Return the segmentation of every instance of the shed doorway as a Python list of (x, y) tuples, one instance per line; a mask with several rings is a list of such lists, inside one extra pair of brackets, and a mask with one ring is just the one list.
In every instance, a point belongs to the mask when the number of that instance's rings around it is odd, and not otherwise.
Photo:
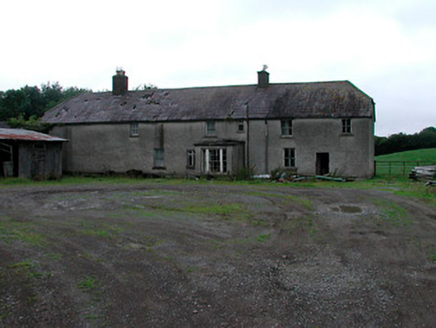
[(328, 173), (329, 173), (329, 153), (316, 153), (316, 174), (319, 175), (324, 175)]

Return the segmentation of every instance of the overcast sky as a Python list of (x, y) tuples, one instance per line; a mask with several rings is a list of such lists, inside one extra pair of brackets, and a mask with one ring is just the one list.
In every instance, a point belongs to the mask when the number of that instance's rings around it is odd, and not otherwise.
[(117, 0), (77, 0), (73, 1), (45, 0), (1, 0), (2, 17), (0, 21), (1, 40), (0, 63), (0, 90), (17, 89), (27, 85), (39, 85), (49, 82), (58, 82), (64, 87), (75, 86), (99, 91), (111, 89), (111, 78), (117, 67), (122, 67), (128, 76), (130, 89), (146, 83), (165, 88), (249, 84), (257, 83), (257, 72), (266, 64), (269, 68), (271, 83), (349, 80), (375, 100), (377, 114), (376, 135), (383, 136), (401, 132), (415, 133), (429, 126), (436, 126), (436, 0), (233, 0)]

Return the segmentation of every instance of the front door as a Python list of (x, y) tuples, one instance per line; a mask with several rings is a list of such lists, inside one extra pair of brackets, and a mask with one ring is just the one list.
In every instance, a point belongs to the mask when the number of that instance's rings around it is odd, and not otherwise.
[(328, 173), (329, 173), (329, 153), (316, 153), (316, 174), (319, 175), (324, 175)]

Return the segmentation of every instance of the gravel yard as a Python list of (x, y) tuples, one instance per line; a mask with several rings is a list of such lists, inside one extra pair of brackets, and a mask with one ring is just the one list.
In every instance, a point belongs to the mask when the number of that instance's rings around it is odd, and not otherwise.
[(436, 210), (420, 201), (394, 195), (391, 191), (336, 188), (306, 188), (279, 185), (193, 184), (163, 184), (146, 181), (134, 184), (0, 188), (0, 326), (9, 327), (293, 327), (434, 327), (436, 320)]

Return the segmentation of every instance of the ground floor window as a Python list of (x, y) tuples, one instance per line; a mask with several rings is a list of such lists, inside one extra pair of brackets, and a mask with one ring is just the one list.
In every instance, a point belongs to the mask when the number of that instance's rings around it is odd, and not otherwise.
[(284, 167), (295, 167), (295, 148), (284, 148), (284, 153), (283, 151), (284, 157)]
[(209, 149), (202, 149), (203, 161), (203, 171), (206, 173), (227, 173), (227, 150), (224, 148), (211, 148)]
[(191, 169), (194, 169), (195, 167), (195, 150), (187, 150), (187, 167)]
[(155, 149), (154, 150), (154, 167), (157, 168), (164, 168), (164, 149), (162, 148), (157, 148)]

